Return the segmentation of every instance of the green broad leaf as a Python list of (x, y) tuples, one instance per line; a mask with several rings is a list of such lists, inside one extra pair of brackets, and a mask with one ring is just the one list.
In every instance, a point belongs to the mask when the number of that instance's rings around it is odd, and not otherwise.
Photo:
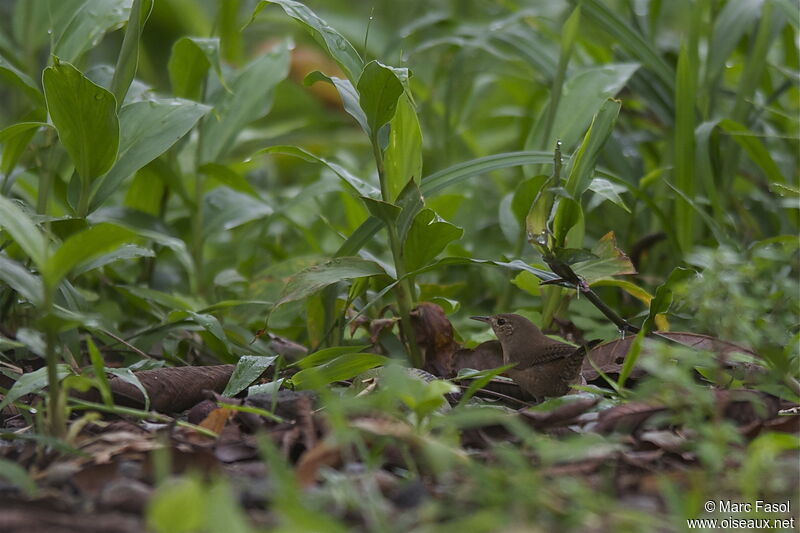
[(53, 127), (45, 122), (21, 122), (0, 130), (0, 143), (4, 146), (0, 171), (7, 175), (11, 173), (20, 157), (37, 131), (42, 127)]
[(229, 82), (230, 90), (221, 87), (209, 98), (214, 107), (214, 114), (204, 122), (202, 135), (204, 140), (202, 162), (216, 162), (223, 158), (232, 147), (237, 137), (247, 125), (266, 114), (270, 109), (273, 103), (275, 88), (287, 76), (289, 67), (289, 56), (288, 45), (284, 42), (277, 46), (271, 51), (260, 56), (244, 68), (234, 79)]
[(227, 88), (222, 71), (220, 59), (220, 38), (182, 37), (174, 43), (168, 64), (168, 71), (173, 94), (179, 97), (198, 101), (202, 101), (203, 82), (209, 69), (212, 68), (223, 86)]
[(275, 307), (279, 306), (288, 302), (301, 299), (327, 286), (345, 279), (351, 279), (386, 274), (382, 267), (376, 262), (363, 259), (359, 257), (339, 257), (305, 269), (290, 279)]
[(540, 296), (541, 292), (541, 281), (538, 277), (531, 273), (526, 271), (522, 271), (513, 278), (510, 282), (520, 289), (534, 296)]
[(562, 197), (557, 200), (555, 208), (555, 215), (553, 219), (553, 234), (556, 247), (581, 247), (582, 243), (584, 216), (581, 206), (578, 202), (568, 197)]
[[(191, 311), (186, 312), (192, 321), (201, 326), (217, 339), (223, 343), (226, 347), (230, 348), (230, 342), (219, 320), (214, 315), (203, 313), (198, 313)], [(172, 315), (183, 315), (184, 312), (172, 313), (169, 318), (171, 320), (178, 318)]]
[(77, 276), (120, 260), (133, 259), (144, 257), (155, 257), (156, 255), (153, 250), (139, 246), (128, 244), (121, 247), (111, 252), (102, 255), (90, 261), (81, 264), (73, 269), (73, 275)]
[(319, 350), (300, 359), (288, 366), (297, 366), (303, 369), (319, 366), (340, 356), (346, 354), (361, 352), (367, 349), (369, 345), (361, 346), (336, 346)]
[(322, 164), (333, 172), (348, 185), (357, 196), (361, 196), (380, 199), (380, 193), (379, 189), (357, 177), (340, 165), (326, 160), (298, 147), (283, 145), (278, 145), (265, 148), (256, 152), (253, 157), (260, 154), (270, 154), (274, 153), (294, 156), (309, 162)]
[(154, 99), (129, 104), (122, 107), (119, 116), (121, 131), (118, 160), (105, 177), (101, 180), (92, 202), (92, 209), (97, 209), (119, 186), (127, 178), (165, 152), (190, 131), (200, 119), (210, 111), (210, 107), (196, 102), (180, 99)]
[(296, 389), (306, 389), (323, 387), (333, 382), (352, 378), (365, 371), (389, 363), (389, 358), (380, 355), (369, 353), (350, 353), (341, 355), (320, 365), (304, 369), (295, 374), (291, 379)]
[(593, 119), (578, 151), (572, 156), (570, 170), (565, 186), (568, 192), (577, 202), (588, 187), (594, 173), (596, 164), (601, 150), (612, 133), (615, 124), (621, 107), (621, 102), (617, 100), (607, 99)]
[(210, 494), (199, 477), (170, 478), (160, 485), (153, 495), (147, 508), (146, 515), (147, 530), (159, 533), (187, 533), (203, 530), (206, 522), (206, 513), (211, 505)]
[(55, 252), (49, 259), (42, 271), (43, 277), (47, 285), (54, 287), (75, 268), (111, 251), (115, 250), (125, 243), (129, 243), (137, 238), (134, 233), (118, 225), (107, 223), (101, 223), (84, 230), (69, 237)]
[(131, 7), (133, 0), (85, 0), (79, 7), (71, 12), (71, 17), (65, 27), (60, 25), (53, 29), (59, 30), (64, 27), (53, 49), (53, 54), (70, 62), (76, 61), (83, 53), (97, 45), (105, 33), (120, 27), (129, 20)]
[(110, 88), (116, 99), (118, 107), (122, 106), (129, 88), (135, 77), (138, 66), (140, 40), (143, 28), (153, 8), (154, 0), (133, 0), (123, 41), (114, 72)]
[(262, 0), (257, 4), (250, 21), (251, 24), (258, 13), (269, 4), (278, 4), (288, 16), (300, 22), (309, 32), (317, 43), (321, 45), (339, 65), (351, 81), (357, 79), (362, 70), (364, 64), (359, 54), (348, 40), (302, 3), (291, 0)]
[(411, 179), (418, 185), (421, 181), (422, 163), (422, 134), (416, 111), (412, 102), (408, 95), (404, 94), (398, 100), (396, 112), (390, 123), (389, 141), (384, 154), (384, 165), (385, 177), (390, 196), (389, 200), (394, 202)]
[[(620, 196), (620, 193), (626, 191), (627, 189), (604, 178), (594, 178), (589, 185), (588, 189), (596, 194), (598, 198), (607, 200), (618, 206), (628, 213), (630, 214), (631, 211)], [(598, 203), (593, 201), (592, 203)]]
[(623, 290), (640, 301), (644, 304), (649, 307), (653, 298), (653, 296), (646, 290), (628, 281), (617, 279), (601, 279), (590, 283), (591, 287), (616, 287)]
[(460, 239), (464, 233), (462, 228), (454, 225), (438, 216), (433, 210), (427, 208), (420, 211), (415, 217), (403, 244), (403, 256), (407, 270), (412, 271), (426, 265), (438, 255), (450, 242)]
[(590, 285), (596, 281), (618, 275), (635, 274), (636, 270), (628, 257), (617, 246), (615, 235), (613, 231), (603, 236), (592, 249), (592, 252), (597, 258), (575, 263), (572, 267), (574, 272), (580, 276)]
[[(404, 93), (404, 87), (393, 70), (373, 59), (365, 66), (356, 85), (359, 96), (359, 103), (367, 118), (368, 128), (368, 133), (373, 139), (377, 139), (378, 130), (395, 116), (399, 97)], [(405, 184), (404, 180), (397, 189), (397, 192)]]
[(361, 107), (359, 94), (350, 80), (325, 75), (324, 73), (317, 71), (313, 71), (306, 76), (303, 82), (305, 86), (310, 86), (318, 82), (325, 82), (331, 84), (338, 92), (344, 108), (347, 113), (352, 116), (367, 135), (371, 134), (367, 117), (364, 111)]
[(371, 215), (377, 218), (387, 225), (393, 225), (400, 215), (402, 211), (402, 208), (389, 202), (367, 197), (360, 198)]
[[(47, 367), (43, 367), (35, 371), (24, 374), (16, 381), (0, 403), (0, 410), (4, 408), (22, 396), (43, 390), (48, 385)], [(62, 380), (68, 376), (74, 374), (67, 364), (57, 364), (56, 367), (57, 380)]]
[(87, 181), (93, 180), (108, 171), (114, 163), (118, 151), (120, 135), (119, 122), (116, 112), (116, 100), (110, 92), (92, 82), (72, 65), (55, 58), (55, 65), (44, 69), (42, 81), (48, 109), (53, 123), (58, 132), (59, 138), (69, 154), (81, 179)]
[(264, 373), (265, 370), (274, 364), (277, 356), (266, 357), (262, 356), (245, 355), (240, 357), (226, 387), (222, 393), (222, 397), (232, 397), (234, 396), (249, 386)]
[(696, 271), (678, 266), (671, 272), (666, 281), (657, 288), (655, 296), (651, 302), (648, 315), (642, 326), (641, 331), (644, 335), (655, 330), (657, 315), (666, 313), (669, 309), (673, 300), (673, 289), (679, 284), (697, 275)]
[(277, 380), (266, 383), (250, 386), (248, 389), (247, 396), (250, 397), (256, 395), (271, 395), (275, 393), (280, 389), (284, 382), (286, 378), (280, 378)]
[(49, 246), (43, 234), (23, 210), (13, 201), (0, 195), (0, 228), (10, 236), (40, 270), (44, 268), (49, 254)]
[(42, 304), (44, 295), (42, 280), (19, 263), (9, 258), (3, 254), (0, 254), (0, 279), (20, 295), (31, 303), (37, 307)]
[(44, 96), (33, 79), (28, 75), (18, 69), (0, 54), (0, 80), (9, 85), (15, 86), (21, 90), (37, 107), (44, 107), (45, 103)]
[(545, 148), (554, 146), (557, 140), (561, 140), (565, 150), (572, 151), (591, 122), (589, 117), (596, 115), (604, 102), (613, 97), (623, 89), (631, 78), (640, 67), (639, 63), (616, 63), (582, 68), (574, 73), (564, 84), (549, 136), (545, 139), (543, 130), (534, 130), (530, 140), (526, 143), (526, 147), (540, 147)]

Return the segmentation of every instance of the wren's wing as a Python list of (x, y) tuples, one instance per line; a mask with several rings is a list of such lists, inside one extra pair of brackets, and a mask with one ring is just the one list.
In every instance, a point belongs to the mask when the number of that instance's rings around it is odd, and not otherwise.
[(534, 357), (527, 360), (519, 362), (515, 368), (520, 369), (529, 368), (558, 360), (562, 360), (567, 358), (574, 359), (577, 364), (582, 364), (583, 358), (590, 349), (602, 341), (594, 340), (586, 344), (578, 347), (556, 341), (539, 349)]

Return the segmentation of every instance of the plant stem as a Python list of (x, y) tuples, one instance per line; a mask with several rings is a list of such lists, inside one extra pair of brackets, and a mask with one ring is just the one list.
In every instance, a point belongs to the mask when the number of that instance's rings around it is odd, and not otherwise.
[(64, 410), (60, 400), (60, 382), (58, 376), (58, 365), (56, 348), (57, 336), (50, 325), (46, 325), (46, 357), (48, 381), (48, 407), (49, 431), (51, 435), (58, 438), (62, 438), (66, 433), (66, 423)]
[[(395, 290), (398, 308), (401, 320), (401, 330), (406, 344), (406, 348), (412, 365), (419, 368), (423, 367), (425, 361), (417, 343), (410, 313), (415, 299), (414, 283), (412, 278), (406, 277), (407, 272), (403, 261), (402, 244), (394, 221), (386, 221), (387, 228), (397, 279), (400, 280)], [(383, 161), (383, 155), (377, 137), (377, 132), (370, 136), (380, 183), (382, 199), (386, 202), (392, 203), (392, 199), (386, 182)]]
[(81, 184), (79, 202), (77, 209), (77, 213), (78, 217), (83, 218), (87, 216), (89, 208), (89, 203), (91, 191), (91, 181), (87, 178), (85, 179), (81, 176)]

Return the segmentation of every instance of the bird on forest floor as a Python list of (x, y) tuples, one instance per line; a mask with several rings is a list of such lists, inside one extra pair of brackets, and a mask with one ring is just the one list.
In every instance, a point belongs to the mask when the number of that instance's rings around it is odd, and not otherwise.
[(523, 390), (539, 401), (546, 397), (563, 396), (571, 390), (570, 385), (580, 383), (580, 372), (587, 349), (583, 346), (578, 347), (549, 338), (535, 325), (529, 319), (517, 314), (506, 313), (490, 316), (474, 316), (469, 318), (487, 323), (491, 326), (502, 346), (504, 364), (517, 364), (506, 372)]

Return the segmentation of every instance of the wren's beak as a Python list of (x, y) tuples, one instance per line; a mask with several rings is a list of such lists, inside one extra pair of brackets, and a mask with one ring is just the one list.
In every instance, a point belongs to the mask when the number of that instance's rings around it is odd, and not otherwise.
[(470, 319), (487, 323), (491, 324), (491, 317), (485, 316), (471, 316)]

